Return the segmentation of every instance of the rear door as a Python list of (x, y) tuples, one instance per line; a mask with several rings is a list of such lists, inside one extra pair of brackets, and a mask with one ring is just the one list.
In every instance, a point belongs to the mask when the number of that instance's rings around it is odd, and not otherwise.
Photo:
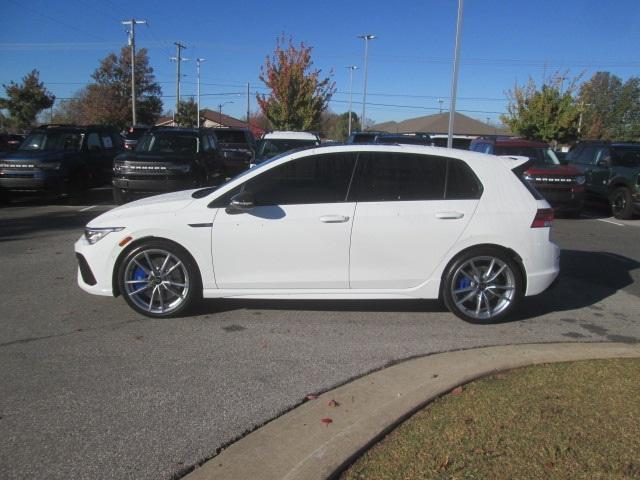
[(353, 198), (357, 203), (351, 239), (350, 262), (350, 287), (356, 289), (405, 289), (417, 286), (429, 278), (437, 266), (462, 233), (473, 215), (482, 192), (482, 187), (470, 168), (463, 161), (444, 157), (403, 153), (372, 152), (360, 154), (354, 185)]

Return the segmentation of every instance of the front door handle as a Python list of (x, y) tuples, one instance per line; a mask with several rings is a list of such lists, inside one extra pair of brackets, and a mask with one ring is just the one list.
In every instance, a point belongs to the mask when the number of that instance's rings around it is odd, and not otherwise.
[(319, 217), (319, 220), (324, 223), (343, 223), (348, 221), (350, 217), (349, 216), (337, 215), (327, 215)]
[(464, 213), (460, 212), (456, 212), (454, 211), (452, 212), (437, 212), (435, 216), (439, 219), (459, 219), (464, 217)]

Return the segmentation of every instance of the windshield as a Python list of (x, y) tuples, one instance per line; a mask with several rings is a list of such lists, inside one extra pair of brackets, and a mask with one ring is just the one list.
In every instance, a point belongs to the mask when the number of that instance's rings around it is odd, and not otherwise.
[(404, 144), (427, 145), (431, 145), (431, 139), (427, 137), (419, 136), (380, 136), (376, 137), (376, 143), (387, 144)]
[(293, 149), (297, 149), (304, 147), (317, 146), (318, 142), (316, 140), (284, 139), (263, 139), (260, 146), (258, 154), (258, 158), (270, 158)]
[(193, 154), (199, 152), (199, 140), (196, 134), (184, 132), (157, 132), (146, 134), (141, 138), (136, 147), (136, 152), (167, 153)]
[(527, 157), (537, 164), (559, 165), (560, 162), (551, 148), (547, 147), (505, 146), (496, 146), (494, 152), (495, 155), (506, 155), (523, 156)]
[(215, 134), (220, 144), (221, 143), (239, 143), (244, 144), (248, 143), (243, 131), (231, 130), (227, 131), (221, 130), (216, 130)]
[(46, 150), (65, 151), (80, 151), (83, 134), (76, 132), (60, 132), (48, 131), (46, 132), (35, 132), (29, 135), (21, 145), (19, 150), (26, 151)]
[(611, 155), (614, 165), (618, 166), (627, 167), (640, 167), (640, 147), (616, 147), (611, 149)]

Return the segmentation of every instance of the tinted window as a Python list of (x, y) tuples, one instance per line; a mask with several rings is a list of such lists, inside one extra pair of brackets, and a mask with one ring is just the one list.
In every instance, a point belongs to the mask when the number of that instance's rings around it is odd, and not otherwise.
[(253, 193), (256, 205), (276, 205), (299, 204), (332, 203), (345, 201), (355, 164), (355, 155), (351, 153), (336, 153), (310, 156), (291, 161), (273, 168), (247, 181), (244, 185), (244, 190)]
[(103, 147), (106, 149), (113, 149), (114, 147), (112, 139), (107, 133), (103, 133), (101, 136), (102, 142)]
[(270, 158), (288, 151), (300, 148), (315, 146), (319, 145), (319, 142), (315, 140), (285, 139), (263, 139), (259, 150), (258, 157), (263, 158)]
[(449, 159), (448, 166), (446, 189), (446, 199), (477, 199), (481, 197), (483, 189), (482, 185), (479, 180), (469, 166), (465, 162), (458, 159)]
[(20, 146), (19, 150), (53, 150), (78, 151), (81, 144), (82, 136), (80, 133), (72, 132), (49, 131), (45, 132), (40, 131), (30, 134)]
[(198, 152), (198, 137), (194, 134), (183, 132), (156, 132), (145, 134), (140, 140), (135, 149), (140, 152), (173, 153), (189, 154)]
[(220, 143), (248, 143), (244, 131), (230, 130), (217, 130), (216, 133), (218, 139)]
[(640, 147), (616, 147), (611, 149), (611, 156), (612, 164), (615, 166), (627, 167), (636, 168), (640, 166)]
[(585, 146), (575, 160), (576, 163), (587, 164), (595, 164), (595, 160), (598, 147), (594, 146)]
[(366, 152), (360, 154), (358, 178), (357, 201), (373, 202), (378, 201), (402, 201), (443, 199), (444, 195), (446, 168), (447, 159), (442, 157), (392, 152)]
[(102, 148), (100, 141), (100, 139), (98, 133), (93, 132), (88, 135), (87, 140), (87, 146), (89, 151), (101, 150)]

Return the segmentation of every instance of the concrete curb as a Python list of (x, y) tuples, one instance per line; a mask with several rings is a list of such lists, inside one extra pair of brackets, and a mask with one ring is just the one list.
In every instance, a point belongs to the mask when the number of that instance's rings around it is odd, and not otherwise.
[[(370, 374), (321, 395), (316, 399), (308, 401), (250, 434), (232, 445), (185, 477), (188, 480), (292, 479), (327, 479), (350, 462), (384, 434), (421, 407), (457, 386), (493, 372), (534, 364), (592, 359), (640, 357), (640, 345), (616, 343), (557, 343), (490, 347), (436, 354), (409, 360)], [(327, 424), (320, 421), (328, 417), (333, 421)], [(338, 406), (329, 406), (331, 400), (338, 402)]]

